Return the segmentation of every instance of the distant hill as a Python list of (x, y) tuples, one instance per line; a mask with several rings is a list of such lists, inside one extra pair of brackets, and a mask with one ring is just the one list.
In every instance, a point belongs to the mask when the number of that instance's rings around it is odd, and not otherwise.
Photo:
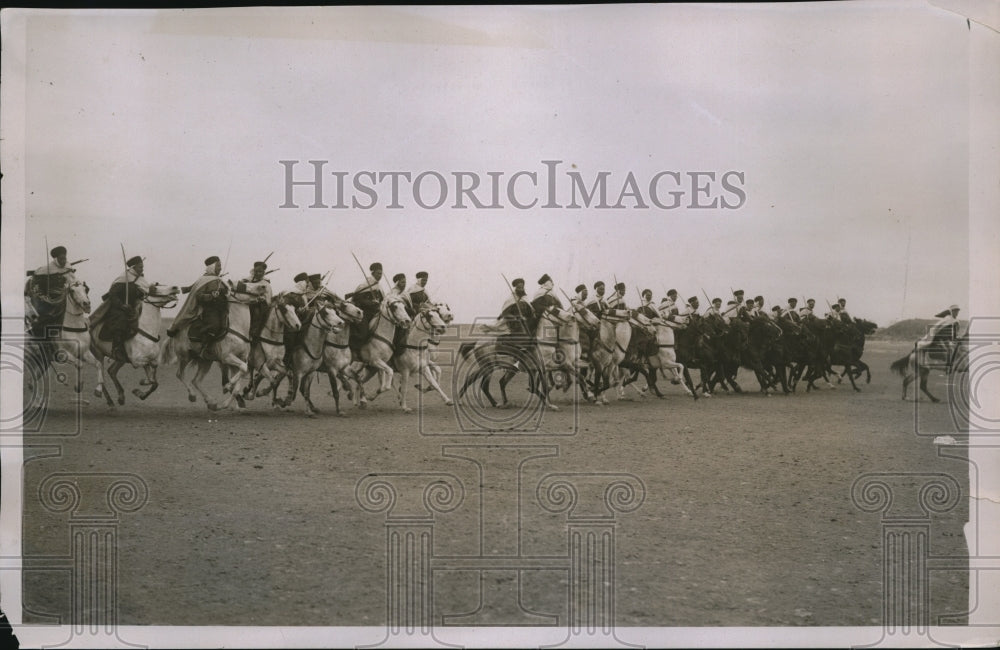
[[(901, 340), (909, 340), (914, 341), (924, 336), (927, 332), (930, 326), (936, 322), (936, 319), (905, 319), (897, 322), (883, 329), (879, 329), (872, 338), (894, 339)], [(963, 333), (968, 326), (968, 321), (960, 321), (959, 329), (959, 333)]]

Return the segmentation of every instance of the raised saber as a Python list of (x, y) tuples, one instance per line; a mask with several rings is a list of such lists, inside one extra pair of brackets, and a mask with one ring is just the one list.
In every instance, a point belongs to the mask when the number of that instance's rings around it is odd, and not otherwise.
[(366, 286), (366, 290), (373, 288), (372, 285), (368, 284), (368, 277), (364, 270), (362, 265), (352, 250), (351, 254), (359, 269), (362, 273)]
[(128, 269), (127, 258), (123, 244), (120, 242), (121, 251), (123, 258), (123, 262), (125, 266), (125, 302), (127, 306), (129, 304), (128, 291)]
[(305, 303), (305, 308), (308, 308), (311, 302), (321, 295), (326, 289), (329, 277), (331, 277), (334, 269), (330, 269), (323, 277), (324, 282), (320, 289)]

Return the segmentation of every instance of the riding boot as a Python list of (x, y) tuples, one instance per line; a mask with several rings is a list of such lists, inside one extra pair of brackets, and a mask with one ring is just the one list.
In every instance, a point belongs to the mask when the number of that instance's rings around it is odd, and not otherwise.
[(116, 338), (114, 342), (113, 341), (112, 356), (117, 360), (126, 363), (131, 363), (125, 347), (125, 341), (120, 338)]

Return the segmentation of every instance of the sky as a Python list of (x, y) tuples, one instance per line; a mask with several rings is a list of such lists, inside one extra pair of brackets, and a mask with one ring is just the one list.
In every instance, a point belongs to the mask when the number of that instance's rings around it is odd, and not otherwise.
[[(969, 50), (965, 18), (924, 4), (874, 2), (788, 5), (368, 8), (59, 12), (28, 17), (24, 69), (24, 215), (4, 214), (5, 225), (23, 218), (24, 268), (43, 265), (47, 248), (65, 245), (87, 283), (102, 294), (123, 268), (122, 253), (144, 256), (149, 280), (186, 286), (202, 274), (204, 258), (218, 254), (230, 275), (241, 277), (269, 252), (274, 288), (289, 288), (297, 272), (333, 272), (329, 287), (344, 294), (363, 279), (351, 252), (365, 265), (379, 260), (388, 275), (429, 271), (431, 298), (448, 302), (461, 323), (495, 316), (508, 293), (504, 278), (523, 277), (531, 294), (545, 272), (568, 294), (580, 283), (624, 281), (633, 305), (640, 289), (728, 299), (731, 288), (763, 295), (769, 305), (810, 296), (823, 304), (844, 296), (852, 314), (885, 325), (901, 318), (929, 317), (952, 303), (967, 305), (969, 284)], [(437, 172), (451, 182), (449, 201), (434, 210), (418, 206), (405, 183), (400, 208), (391, 208), (385, 181), (372, 208), (311, 208), (312, 188), (294, 187), (295, 208), (287, 208), (283, 160), (296, 160), (296, 180), (312, 178), (308, 160), (324, 160), (324, 172), (343, 172), (349, 185), (358, 172)], [(505, 183), (519, 170), (545, 176), (545, 161), (558, 160), (556, 208), (543, 208), (545, 181), (535, 193), (522, 175), (516, 196), (541, 199), (533, 209), (517, 209), (501, 189), (501, 208), (455, 207), (453, 172), (501, 172)], [(710, 196), (741, 204), (736, 208), (693, 208), (690, 184), (679, 208), (661, 209), (648, 201), (649, 180), (663, 171), (715, 173)], [(631, 173), (649, 207), (626, 198), (622, 208), (570, 207), (572, 186), (568, 172), (577, 172), (588, 186), (605, 171), (611, 205)], [(720, 176), (738, 171), (745, 200), (721, 190)], [(431, 176), (419, 195), (434, 204), (438, 187)], [(335, 203), (333, 174), (324, 180), (324, 202)]]

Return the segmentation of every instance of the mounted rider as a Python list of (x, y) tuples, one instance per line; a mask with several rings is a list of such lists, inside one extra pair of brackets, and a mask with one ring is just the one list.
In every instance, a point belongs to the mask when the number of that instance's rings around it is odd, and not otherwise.
[(31, 324), (30, 331), (35, 338), (44, 338), (47, 327), (51, 325), (61, 325), (66, 305), (66, 289), (76, 282), (75, 269), (67, 261), (67, 249), (63, 246), (57, 246), (50, 251), (51, 258), (45, 265), (26, 273), (29, 277), (25, 287), (25, 294), (29, 299), (36, 316)]
[(644, 289), (641, 293), (641, 302), (636, 311), (650, 319), (654, 319), (660, 316), (660, 314), (653, 304), (653, 292), (649, 289)]
[(424, 303), (433, 304), (426, 290), (426, 286), (429, 276), (428, 272), (424, 271), (420, 271), (415, 274), (416, 281), (413, 286), (407, 289), (407, 298), (406, 298), (408, 313), (412, 319), (419, 310)]
[[(414, 309), (407, 288), (407, 280), (405, 274), (398, 273), (393, 276), (393, 285), (388, 294), (387, 300), (392, 301), (399, 301), (403, 302), (405, 311), (411, 319), (415, 317), (417, 313)], [(401, 327), (396, 327), (394, 335), (393, 348), (395, 354), (399, 354), (404, 351), (407, 339), (409, 334), (409, 330)]]
[(801, 323), (801, 317), (799, 313), (796, 309), (797, 299), (793, 297), (790, 297), (787, 302), (788, 307), (781, 312), (781, 318), (791, 322), (797, 325)]
[[(356, 328), (360, 331), (367, 332), (367, 326), (378, 312), (384, 297), (379, 284), (383, 274), (383, 268), (381, 263), (375, 262), (370, 265), (370, 275), (365, 277), (365, 281), (358, 285), (354, 292), (345, 296), (363, 311), (364, 317), (364, 327)], [(356, 329), (352, 327), (352, 333)]]
[(853, 324), (856, 322), (851, 315), (847, 312), (846, 307), (846, 299), (842, 298), (838, 298), (838, 302), (840, 309), (840, 317), (843, 322), (847, 324)]
[(228, 318), (228, 302), (229, 288), (221, 276), (221, 262), (219, 256), (211, 256), (204, 261), (205, 271), (192, 285), (182, 288), (182, 292), (189, 294), (172, 325), (167, 331), (168, 337), (175, 337), (183, 328), (188, 327), (188, 337), (191, 341), (204, 343), (203, 348), (226, 333)]
[(135, 256), (127, 260), (125, 272), (116, 278), (106, 294), (102, 296), (103, 303), (92, 313), (90, 323), (92, 328), (103, 321), (103, 326), (99, 332), (99, 339), (112, 342), (112, 357), (118, 361), (130, 362), (124, 344), (138, 333), (143, 300), (150, 292), (151, 286), (144, 276), (144, 265), (142, 256)]
[(727, 303), (727, 308), (722, 314), (727, 325), (732, 318), (737, 318), (746, 319), (746, 315), (743, 298), (744, 292), (741, 288), (732, 292), (734, 300)]
[(717, 297), (712, 299), (711, 304), (706, 310), (702, 317), (716, 319), (721, 322), (723, 321), (722, 310), (722, 299)]
[(960, 309), (957, 304), (952, 304), (949, 308), (934, 315), (939, 320), (932, 325), (922, 340), (931, 343), (942, 343), (951, 344), (957, 337), (959, 322), (957, 318)]
[(251, 323), (249, 332), (251, 340), (258, 338), (266, 321), (268, 310), (273, 299), (273, 293), (269, 279), (265, 277), (267, 270), (267, 265), (265, 261), (256, 261), (247, 277), (240, 280), (236, 285), (234, 293), (237, 298), (249, 304)]
[(626, 285), (622, 282), (619, 282), (615, 285), (613, 295), (608, 299), (607, 304), (608, 309), (618, 309), (627, 310), (628, 308), (625, 302)]
[(605, 290), (605, 283), (602, 281), (597, 281), (593, 286), (595, 291), (595, 295), (585, 302), (585, 307), (594, 313), (598, 318), (602, 317), (609, 307), (604, 298)]

